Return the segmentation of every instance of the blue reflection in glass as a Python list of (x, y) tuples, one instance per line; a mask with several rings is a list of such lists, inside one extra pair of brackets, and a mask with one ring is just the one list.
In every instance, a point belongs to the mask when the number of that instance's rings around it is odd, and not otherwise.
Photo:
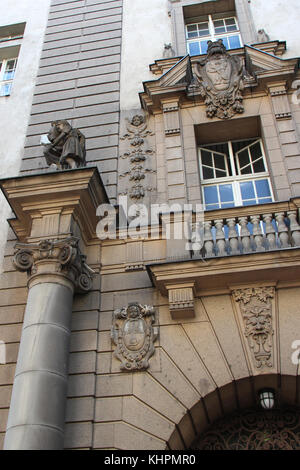
[(189, 43), (189, 51), (190, 55), (198, 55), (200, 54), (200, 50), (199, 43), (197, 42), (192, 42), (194, 43)]
[(240, 183), (241, 192), (242, 198), (242, 200), (252, 199), (255, 198), (255, 194), (253, 184), (253, 182), (242, 182), (244, 183)]
[(230, 49), (240, 48), (241, 46), (241, 44), (239, 36), (231, 36), (227, 39), (229, 39)]
[(201, 54), (206, 54), (208, 49), (208, 46), (207, 41), (201, 41)]
[(231, 184), (226, 184), (228, 185), (220, 185), (219, 188), (220, 192), (220, 196), (221, 202), (229, 202), (234, 201), (232, 186)]
[(263, 197), (270, 197), (271, 195), (270, 191), (269, 184), (268, 180), (264, 179), (266, 180), (261, 180), (255, 181), (256, 188), (258, 197), (262, 198)]
[(206, 204), (209, 204), (218, 203), (218, 196), (217, 187), (215, 186), (204, 187), (204, 192), (205, 200)]

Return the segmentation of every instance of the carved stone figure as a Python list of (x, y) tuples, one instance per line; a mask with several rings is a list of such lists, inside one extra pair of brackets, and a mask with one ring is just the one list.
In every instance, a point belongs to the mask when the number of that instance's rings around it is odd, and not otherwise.
[(170, 43), (166, 44), (166, 42), (164, 45), (163, 58), (170, 58), (174, 57), (175, 53), (172, 47), (172, 44)]
[(258, 42), (259, 43), (264, 43), (269, 41), (270, 39), (267, 33), (266, 33), (264, 29), (260, 29), (260, 31), (259, 29), (257, 34)]
[(153, 307), (136, 303), (130, 303), (128, 306), (114, 311), (113, 320), (113, 324), (111, 332), (112, 339), (117, 347), (114, 354), (121, 362), (120, 370), (130, 370), (128, 371), (147, 369), (149, 366), (149, 359), (155, 352), (154, 343), (158, 335), (158, 329), (152, 326), (155, 321), (155, 312)]
[(239, 303), (240, 309), (243, 319), (245, 328), (244, 333), (248, 341), (249, 346), (253, 353), (256, 367), (260, 369), (264, 367), (273, 367), (273, 335), (274, 333), (272, 323), (272, 305), (270, 300), (274, 297), (274, 287), (254, 287), (256, 288), (239, 289), (235, 290), (233, 294), (235, 301)]
[[(215, 42), (208, 41), (208, 49), (206, 59), (198, 64), (198, 67), (196, 72), (199, 83), (201, 95), (205, 98), (205, 103), (207, 107), (206, 113), (208, 117), (212, 118), (216, 116), (221, 119), (226, 119), (231, 118), (235, 113), (244, 113), (244, 108), (242, 104), (243, 98), (241, 92), (243, 89), (243, 84), (242, 77), (243, 67), (241, 59), (235, 56), (231, 56), (227, 51), (221, 39)], [(190, 85), (195, 89), (195, 79)]]
[(79, 130), (74, 128), (65, 120), (58, 120), (51, 123), (51, 128), (48, 134), (48, 138), (50, 143), (45, 146), (44, 153), (45, 158), (48, 165), (61, 169), (68, 168), (73, 168), (85, 166), (86, 149), (85, 148), (85, 137)]

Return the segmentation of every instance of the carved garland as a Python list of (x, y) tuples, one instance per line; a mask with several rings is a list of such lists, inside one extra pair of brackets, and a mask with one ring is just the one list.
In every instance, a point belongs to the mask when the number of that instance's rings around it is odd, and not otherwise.
[(112, 340), (117, 347), (113, 355), (121, 361), (121, 370), (130, 370), (128, 371), (147, 369), (149, 366), (149, 359), (155, 352), (154, 343), (158, 335), (158, 329), (152, 326), (155, 321), (155, 311), (153, 307), (136, 303), (131, 303), (126, 307), (115, 310), (113, 317), (113, 324), (111, 332)]
[[(143, 167), (148, 156), (153, 155), (153, 150), (147, 147), (147, 143), (145, 138), (149, 135), (153, 135), (152, 131), (146, 130), (147, 124), (143, 115), (134, 115), (130, 122), (127, 118), (127, 133), (120, 140), (128, 140), (130, 144), (130, 150), (121, 155), (121, 158), (125, 159), (129, 158), (130, 164), (130, 170), (120, 175), (120, 179), (129, 175), (129, 181), (133, 183), (129, 191), (129, 195), (131, 199), (140, 200), (146, 195), (146, 191), (153, 191), (151, 187), (146, 188), (142, 185), (142, 181), (144, 180), (147, 173), (154, 173), (154, 170)], [(127, 190), (126, 192), (120, 194), (127, 194)]]
[(274, 296), (274, 287), (254, 287), (256, 288), (236, 289), (233, 293), (234, 300), (239, 303), (240, 310), (245, 328), (244, 333), (248, 341), (249, 346), (254, 356), (255, 364), (258, 369), (265, 367), (273, 367), (273, 338), (274, 332), (272, 324), (272, 305), (271, 300)]

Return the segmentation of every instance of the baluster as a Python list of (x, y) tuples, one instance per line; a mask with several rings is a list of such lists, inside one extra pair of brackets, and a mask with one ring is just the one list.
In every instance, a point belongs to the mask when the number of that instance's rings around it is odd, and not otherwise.
[(212, 222), (210, 221), (206, 221), (208, 222), (204, 222), (204, 243), (205, 253), (205, 257), (213, 257), (215, 256), (214, 249), (214, 245), (213, 238), (211, 230), (212, 226)]
[(214, 222), (216, 229), (216, 243), (218, 251), (218, 256), (227, 256), (226, 248), (225, 235), (223, 229), (223, 220), (221, 219), (217, 220), (214, 221)]
[(300, 246), (300, 226), (297, 221), (297, 212), (295, 211), (291, 211), (287, 212), (287, 214), (288, 217), (290, 222), (290, 230), (292, 235), (293, 245), (296, 246)]
[(250, 216), (250, 220), (253, 226), (253, 233), (254, 239), (256, 246), (256, 252), (260, 252), (265, 251), (265, 246), (264, 248), (263, 243), (264, 241), (260, 223), (260, 215)]
[(243, 249), (243, 253), (248, 253), (252, 251), (251, 248), (250, 235), (251, 235), (249, 231), (247, 226), (248, 222), (248, 217), (242, 217), (238, 219), (241, 229), (240, 233)]
[(229, 243), (231, 255), (235, 255), (240, 254), (238, 238), (238, 234), (236, 230), (236, 221), (235, 217), (230, 219), (226, 219), (226, 221), (229, 231), (228, 233)]
[(281, 244), (282, 249), (283, 248), (287, 248), (290, 246), (289, 241), (288, 229), (284, 221), (285, 214), (283, 212), (281, 213), (276, 213), (275, 216), (277, 222), (279, 239)]
[(276, 232), (272, 223), (273, 218), (273, 214), (264, 214), (263, 217), (263, 221), (264, 221), (266, 225), (265, 229), (266, 231), (266, 237), (268, 242), (269, 248), (269, 250), (274, 250), (278, 248), (276, 244)]

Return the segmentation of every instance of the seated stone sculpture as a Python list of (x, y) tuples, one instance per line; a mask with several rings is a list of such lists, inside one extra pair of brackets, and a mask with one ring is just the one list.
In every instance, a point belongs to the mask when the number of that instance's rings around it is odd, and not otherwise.
[(51, 128), (47, 136), (50, 144), (45, 145), (44, 154), (47, 164), (52, 167), (59, 169), (75, 168), (78, 167), (85, 166), (86, 162), (85, 158), (86, 156), (85, 141), (85, 137), (78, 129), (72, 128), (68, 121), (64, 120), (58, 120), (51, 123)]

